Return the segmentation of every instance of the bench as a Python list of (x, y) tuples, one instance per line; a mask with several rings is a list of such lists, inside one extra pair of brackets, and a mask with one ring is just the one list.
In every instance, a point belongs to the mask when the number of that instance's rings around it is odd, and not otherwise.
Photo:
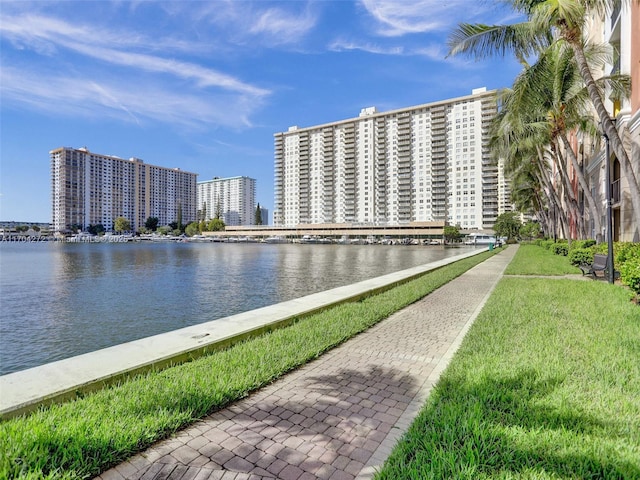
[[(597, 272), (603, 271), (603, 278), (607, 278), (608, 268), (608, 255), (600, 254), (595, 254), (594, 257), (593, 263), (589, 264), (582, 264), (578, 267), (581, 269), (583, 275), (593, 275), (594, 279), (598, 278)], [(614, 278), (619, 278), (620, 272), (614, 271)]]

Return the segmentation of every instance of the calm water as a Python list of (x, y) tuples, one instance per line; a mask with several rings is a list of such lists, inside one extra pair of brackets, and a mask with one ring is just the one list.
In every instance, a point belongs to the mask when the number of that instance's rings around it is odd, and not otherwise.
[(124, 244), (0, 243), (0, 375), (144, 337), (208, 321), (389, 273), (462, 253), (461, 249), (448, 249), (432, 246), (284, 245), (255, 244), (141, 243)]

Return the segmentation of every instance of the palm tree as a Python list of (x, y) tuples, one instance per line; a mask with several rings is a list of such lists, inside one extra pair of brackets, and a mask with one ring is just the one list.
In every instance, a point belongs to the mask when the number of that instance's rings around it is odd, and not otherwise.
[(536, 122), (527, 117), (530, 111), (519, 111), (515, 108), (507, 108), (503, 106), (510, 104), (513, 90), (506, 90), (501, 93), (501, 100), (503, 107), (493, 121), (490, 144), (495, 159), (504, 158), (505, 175), (510, 179), (512, 196), (517, 208), (523, 208), (518, 205), (520, 193), (526, 190), (529, 197), (536, 207), (536, 213), (539, 219), (545, 226), (545, 232), (550, 235), (552, 224), (555, 231), (555, 216), (553, 220), (549, 212), (559, 210), (553, 206), (560, 203), (557, 197), (552, 179), (552, 173), (549, 160), (544, 156), (544, 149), (539, 146), (549, 144), (549, 132), (543, 122)]
[[(546, 116), (552, 145), (558, 142), (565, 148), (561, 149), (555, 148), (559, 171), (564, 171), (563, 179), (566, 183), (569, 179), (564, 163), (567, 157), (571, 163), (574, 173), (583, 192), (596, 233), (601, 231), (601, 214), (599, 206), (590, 189), (567, 136), (568, 131), (582, 129), (591, 132), (596, 131), (591, 117), (583, 115), (589, 99), (585, 88), (574, 61), (572, 51), (562, 43), (555, 43), (540, 54), (538, 61), (530, 67), (526, 67), (516, 80), (513, 87), (517, 101), (523, 104), (518, 108), (528, 112), (537, 111)], [(577, 203), (570, 185), (566, 185), (573, 202)], [(579, 221), (583, 218), (579, 214), (575, 221)]]
[(512, 178), (511, 192), (516, 192), (522, 187), (514, 182), (522, 170), (530, 177), (535, 179), (540, 187), (537, 194), (546, 197), (546, 201), (538, 203), (544, 204), (547, 210), (555, 212), (551, 221), (549, 216), (546, 223), (548, 226), (557, 224), (558, 219), (564, 234), (569, 237), (569, 218), (566, 211), (571, 211), (571, 217), (576, 223), (580, 223), (581, 216), (578, 210), (578, 205), (566, 171), (563, 165), (564, 160), (547, 118), (547, 111), (541, 107), (541, 102), (532, 102), (524, 101), (521, 95), (521, 84), (529, 78), (521, 74), (515, 84), (516, 90), (506, 90), (501, 94), (502, 108), (492, 126), (491, 141), (490, 145), (495, 156), (505, 159), (505, 173)]
[(499, 25), (495, 26), (462, 24), (450, 35), (449, 42), (450, 50), (449, 55), (466, 54), (481, 58), (496, 54), (502, 55), (511, 50), (521, 62), (525, 63), (526, 58), (538, 55), (551, 44), (555, 34), (571, 48), (577, 65), (593, 106), (597, 112), (600, 123), (621, 166), (628, 181), (632, 204), (639, 225), (640, 223), (640, 187), (628, 154), (602, 99), (602, 90), (594, 79), (585, 50), (586, 40), (583, 34), (588, 13), (595, 13), (601, 18), (614, 7), (616, 0), (509, 0), (515, 10), (526, 15), (527, 20), (513, 25)]

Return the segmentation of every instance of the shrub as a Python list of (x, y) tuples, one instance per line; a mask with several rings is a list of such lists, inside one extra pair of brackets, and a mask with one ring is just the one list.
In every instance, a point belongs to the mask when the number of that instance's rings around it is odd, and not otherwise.
[(619, 242), (614, 244), (614, 258), (617, 264), (622, 264), (631, 259), (636, 258), (640, 258), (640, 243), (623, 242)]
[(636, 257), (630, 258), (625, 261), (620, 267), (621, 277), (621, 281), (631, 289), (636, 295), (640, 295), (640, 256)]
[(552, 245), (554, 245), (554, 244), (553, 240), (545, 240), (540, 243), (541, 244), (539, 245), (548, 250), (550, 250)]
[(591, 264), (593, 260), (593, 253), (591, 249), (585, 248), (575, 248), (570, 250), (568, 254), (568, 258), (571, 264), (575, 266), (578, 266), (582, 264)]
[(563, 242), (559, 242), (552, 244), (551, 249), (552, 250), (554, 254), (558, 255), (567, 256), (568, 252), (568, 244)]
[(596, 244), (596, 241), (591, 239), (587, 239), (589, 240), (573, 240), (570, 246), (570, 250), (577, 249), (586, 249)]

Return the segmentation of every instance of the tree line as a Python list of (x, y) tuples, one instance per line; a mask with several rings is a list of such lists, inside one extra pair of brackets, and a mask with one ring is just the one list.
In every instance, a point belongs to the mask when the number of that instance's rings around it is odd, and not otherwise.
[[(449, 38), (449, 55), (465, 55), (479, 59), (511, 53), (522, 63), (522, 70), (511, 87), (502, 91), (499, 99), (501, 108), (492, 126), (491, 145), (495, 158), (505, 158), (505, 172), (511, 180), (512, 199), (518, 211), (535, 215), (547, 236), (554, 236), (558, 229), (565, 238), (571, 238), (570, 225), (576, 224), (578, 238), (589, 238), (602, 232), (602, 204), (589, 186), (569, 139), (570, 133), (578, 133), (594, 145), (602, 145), (602, 137), (606, 136), (629, 186), (629, 193), (636, 225), (640, 225), (640, 192), (639, 175), (631, 161), (630, 147), (625, 145), (604, 103), (605, 93), (617, 101), (630, 97), (630, 79), (628, 75), (613, 74), (595, 79), (592, 72), (601, 71), (604, 63), (613, 64), (611, 45), (597, 44), (586, 35), (589, 17), (604, 18), (615, 8), (617, 1), (611, 0), (509, 0), (514, 12), (524, 17), (524, 21), (505, 25), (460, 24)], [(581, 213), (580, 200), (572, 183), (571, 171), (575, 175), (585, 202), (586, 216)]]

